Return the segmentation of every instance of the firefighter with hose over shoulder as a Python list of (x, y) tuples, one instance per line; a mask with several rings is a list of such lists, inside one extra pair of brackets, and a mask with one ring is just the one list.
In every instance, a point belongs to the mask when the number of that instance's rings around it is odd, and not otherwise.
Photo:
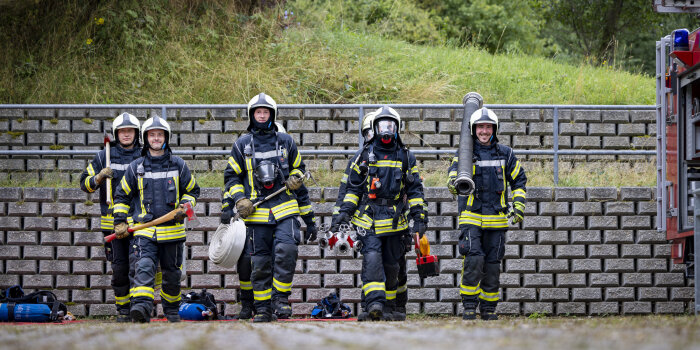
[[(278, 318), (288, 318), (293, 314), (289, 299), (298, 254), (297, 244), (316, 240), (317, 232), (315, 220), (310, 203), (299, 198), (305, 190), (303, 182), (305, 167), (295, 143), (290, 135), (276, 131), (277, 104), (271, 97), (261, 93), (250, 100), (246, 111), (249, 119), (248, 133), (237, 139), (232, 148), (224, 174), (225, 189), (222, 216), (223, 223), (233, 216), (234, 206), (250, 231), (251, 261), (252, 270), (250, 275), (255, 311), (254, 322), (270, 322)], [(254, 202), (284, 188), (280, 194), (255, 207)], [(299, 215), (308, 227), (304, 236), (300, 230)]]
[[(460, 148), (453, 159), (448, 171), (448, 188), (452, 194), (459, 194), (458, 199), (460, 239), (458, 245), (459, 253), (464, 256), (460, 285), (460, 293), (464, 308), (463, 319), (472, 320), (477, 318), (476, 310), (478, 305), (482, 320), (497, 320), (496, 307), (500, 298), (500, 268), (505, 248), (505, 233), (510, 225), (522, 222), (526, 203), (526, 173), (511, 148), (498, 143), (498, 116), (491, 110), (481, 106), (481, 96), (471, 92), (465, 98), (465, 116), (463, 122)], [(473, 169), (472, 186), (460, 186), (459, 179), (463, 171), (471, 173)], [(472, 94), (478, 96), (478, 106), (472, 105), (474, 110), (467, 119), (468, 101)], [(508, 205), (508, 185), (511, 189), (513, 198), (512, 209)], [(460, 157), (460, 151), (466, 155)], [(466, 159), (466, 163), (459, 163)]]

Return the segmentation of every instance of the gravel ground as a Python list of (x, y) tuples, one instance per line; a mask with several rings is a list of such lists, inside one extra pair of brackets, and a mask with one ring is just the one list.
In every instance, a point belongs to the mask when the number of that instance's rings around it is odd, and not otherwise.
[(574, 318), (505, 318), (495, 322), (471, 321), (467, 322), (457, 318), (413, 318), (407, 322), (377, 323), (340, 322), (279, 322), (271, 324), (254, 324), (247, 322), (185, 322), (178, 324), (159, 323), (123, 325), (108, 321), (89, 320), (85, 322), (60, 325), (0, 325), (0, 349), (118, 349), (123, 350), (152, 349), (285, 349), (375, 349), (379, 348), (404, 350), (465, 349), (575, 349), (700, 349), (700, 324), (694, 316), (641, 316), (636, 317)]

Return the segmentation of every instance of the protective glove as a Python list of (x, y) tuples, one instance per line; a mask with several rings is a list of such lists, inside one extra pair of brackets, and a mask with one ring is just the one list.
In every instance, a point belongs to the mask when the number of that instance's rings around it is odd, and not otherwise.
[(524, 217), (524, 209), (525, 205), (521, 202), (514, 202), (513, 204), (513, 208), (509, 211), (508, 216), (510, 220), (511, 224), (516, 224), (522, 222)]
[(222, 211), (221, 220), (221, 224), (225, 224), (226, 225), (230, 224), (231, 220), (233, 216), (233, 211), (231, 207), (232, 206), (229, 206)]
[(112, 178), (113, 176), (113, 170), (109, 167), (105, 167), (107, 168), (103, 168), (95, 177), (95, 180), (98, 185), (102, 183), (106, 178)]
[[(178, 221), (183, 220), (187, 217), (187, 215), (184, 210), (180, 212), (179, 212), (175, 215), (174, 220)], [(182, 202), (179, 206), (179, 208), (184, 209), (184, 205)]]
[(415, 233), (417, 232), (419, 234), (419, 238), (422, 238), (424, 235), (426, 230), (426, 226), (423, 220), (417, 219), (419, 220), (414, 219), (413, 221), (413, 225), (412, 232)]
[(317, 239), (317, 235), (318, 231), (313, 214), (310, 214), (302, 216), (302, 220), (305, 222), (306, 226), (306, 230), (304, 238), (304, 243), (315, 241)]
[(454, 182), (456, 178), (452, 177), (449, 177), (447, 183), (447, 187), (450, 193), (454, 195), (458, 194), (457, 193), (456, 187), (454, 186)]
[(115, 225), (114, 229), (116, 236), (117, 239), (121, 239), (125, 238), (129, 236), (128, 228), (128, 224), (124, 222), (123, 222), (116, 225)]
[(339, 229), (340, 225), (349, 223), (350, 219), (349, 215), (344, 212), (342, 212), (333, 217), (331, 224), (330, 232), (337, 232)]
[(303, 183), (302, 179), (299, 177), (294, 175), (290, 175), (286, 182), (286, 185), (288, 189), (294, 191), (300, 188)]
[(246, 218), (253, 213), (254, 209), (253, 203), (247, 198), (243, 198), (236, 202), (236, 207), (238, 211), (238, 213), (240, 217), (245, 219)]

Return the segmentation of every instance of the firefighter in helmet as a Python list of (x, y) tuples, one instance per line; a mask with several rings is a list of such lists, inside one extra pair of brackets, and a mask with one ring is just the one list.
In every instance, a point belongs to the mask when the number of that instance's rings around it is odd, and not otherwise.
[(341, 224), (351, 222), (354, 226), (363, 228), (367, 233), (359, 238), (362, 243), (361, 253), (363, 257), (361, 278), (363, 283), (362, 291), (364, 300), (365, 311), (359, 315), (358, 319), (378, 320), (389, 319), (384, 315), (392, 315), (395, 311), (401, 264), (405, 262), (405, 245), (404, 237), (409, 233), (409, 221), (413, 219), (413, 226), (410, 232), (418, 232), (421, 238), (425, 232), (425, 221), (423, 188), (416, 164), (415, 156), (404, 146), (399, 136), (400, 116), (393, 108), (384, 105), (376, 112), (372, 124), (373, 138), (353, 158), (357, 160), (352, 164), (346, 185), (346, 192), (341, 206), (332, 221), (331, 231), (336, 232)]
[[(142, 150), (141, 157), (130, 164), (116, 191), (114, 210), (115, 222), (115, 232), (119, 240), (129, 236), (127, 215), (132, 211), (134, 223), (146, 223), (162, 216), (188, 202), (194, 207), (199, 196), (200, 189), (184, 161), (179, 157), (173, 155), (170, 146), (172, 135), (169, 123), (157, 116), (153, 116), (143, 124), (141, 134)], [(162, 270), (162, 286), (160, 294), (165, 315), (169, 322), (180, 322), (178, 310), (181, 299), (180, 284), (184, 245), (186, 237), (184, 221), (185, 215), (181, 214), (169, 221), (152, 227), (134, 231), (130, 256), (134, 270), (131, 292), (132, 302), (130, 314), (133, 322), (149, 322), (153, 310), (154, 292), (157, 268), (159, 264)]]
[[(478, 305), (482, 320), (497, 320), (496, 307), (500, 298), (499, 287), (500, 268), (505, 248), (505, 233), (509, 225), (508, 218), (513, 224), (522, 222), (526, 199), (526, 174), (511, 148), (498, 143), (498, 116), (491, 110), (484, 107), (472, 113), (469, 122), (473, 139), (474, 179), (475, 191), (471, 195), (458, 197), (460, 237), (458, 251), (464, 256), (460, 289), (464, 310), (463, 319), (468, 320), (476, 319), (476, 310)], [(457, 193), (454, 183), (457, 176), (458, 158), (456, 154), (448, 170), (448, 188), (453, 195)], [(508, 204), (507, 185), (511, 188), (513, 198), (512, 209)]]
[[(297, 245), (303, 242), (316, 240), (317, 231), (314, 216), (310, 203), (303, 203), (300, 197), (305, 190), (303, 182), (305, 167), (295, 143), (290, 135), (276, 131), (277, 105), (271, 97), (262, 93), (249, 100), (247, 111), (249, 120), (248, 133), (242, 136), (234, 143), (224, 175), (225, 189), (222, 217), (232, 215), (234, 206), (252, 233), (252, 268), (251, 277), (255, 313), (254, 322), (269, 322), (277, 318), (288, 318), (293, 314), (288, 298), (291, 293), (292, 284), (297, 258)], [(253, 202), (263, 198), (286, 186), (287, 190), (256, 207)], [(308, 227), (303, 237), (300, 230), (299, 215)]]
[[(111, 234), (114, 228), (114, 218), (112, 214), (114, 198), (107, 198), (106, 183), (107, 177), (112, 179), (111, 193), (112, 197), (128, 165), (134, 160), (140, 157), (139, 137), (140, 123), (136, 117), (128, 113), (122, 113), (112, 122), (112, 133), (116, 139), (110, 143), (110, 167), (106, 163), (106, 150), (100, 151), (88, 165), (86, 169), (82, 174), (80, 180), (80, 186), (83, 191), (91, 193), (99, 189), (99, 194), (101, 217), (101, 230), (105, 236)], [(104, 244), (106, 259), (111, 262), (112, 276), (111, 284), (114, 291), (116, 307), (118, 313), (117, 322), (130, 322), (129, 310), (130, 306), (129, 283), (129, 239), (111, 241)]]

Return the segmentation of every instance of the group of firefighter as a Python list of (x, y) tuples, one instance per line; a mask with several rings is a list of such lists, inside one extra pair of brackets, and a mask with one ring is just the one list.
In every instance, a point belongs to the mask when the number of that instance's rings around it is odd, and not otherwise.
[[(100, 193), (101, 229), (105, 235), (116, 233), (117, 240), (105, 244), (105, 253), (112, 266), (112, 281), (119, 322), (149, 322), (154, 308), (156, 285), (161, 283), (160, 296), (166, 320), (178, 323), (185, 236), (184, 214), (157, 226), (130, 232), (134, 224), (148, 222), (180, 207), (196, 204), (201, 189), (182, 158), (173, 155), (170, 146), (173, 135), (167, 121), (154, 115), (141, 125), (136, 117), (124, 112), (114, 120), (109, 167), (104, 149), (89, 163), (80, 180), (83, 191)], [(236, 267), (239, 276), (241, 309), (236, 318), (264, 322), (293, 316), (289, 300), (297, 261), (299, 244), (316, 241), (319, 229), (305, 184), (306, 170), (294, 140), (279, 123), (277, 103), (263, 92), (251, 99), (247, 107), (248, 131), (234, 142), (225, 170), (221, 222), (228, 225), (236, 214), (247, 226), (245, 245)], [(400, 139), (401, 117), (392, 107), (384, 106), (365, 115), (360, 126), (364, 144), (349, 161), (341, 182), (330, 228), (333, 233), (346, 224), (365, 232), (360, 236), (362, 261), (362, 301), (358, 321), (405, 321), (408, 297), (406, 253), (411, 250), (413, 235), (424, 237), (428, 223), (428, 212), (415, 156)], [(498, 143), (498, 116), (491, 110), (482, 106), (467, 119), (473, 140), (473, 194), (458, 196), (459, 220), (459, 253), (464, 256), (460, 284), (464, 320), (476, 320), (478, 311), (482, 320), (497, 320), (496, 307), (499, 300), (499, 273), (505, 249), (505, 233), (509, 226), (522, 221), (526, 198), (526, 174), (512, 149)], [(454, 195), (459, 160), (456, 152), (448, 170), (447, 188)], [(283, 188), (281, 193), (264, 202), (259, 200)], [(107, 178), (112, 180), (112, 196), (106, 189)], [(303, 231), (299, 216), (307, 227)]]

